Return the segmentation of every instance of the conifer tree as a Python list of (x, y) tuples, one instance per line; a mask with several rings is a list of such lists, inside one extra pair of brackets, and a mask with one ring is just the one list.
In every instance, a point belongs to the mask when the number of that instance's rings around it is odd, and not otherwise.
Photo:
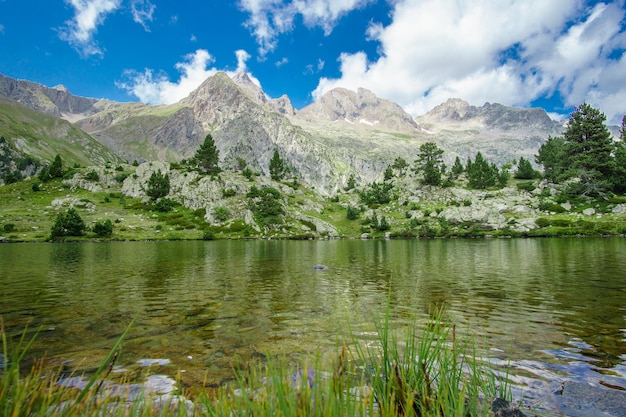
[(207, 134), (203, 143), (197, 151), (194, 157), (194, 160), (201, 172), (209, 174), (216, 174), (220, 172), (219, 163), (219, 151), (216, 147), (215, 142), (211, 134)]
[(417, 160), (415, 161), (417, 166), (416, 172), (421, 172), (423, 176), (422, 183), (429, 185), (440, 185), (443, 172), (444, 171), (442, 155), (444, 151), (438, 147), (434, 142), (428, 142), (420, 145), (420, 152)]
[(535, 161), (539, 164), (543, 165), (545, 178), (553, 182), (558, 182), (564, 177), (566, 166), (564, 162), (565, 152), (565, 142), (563, 137), (553, 137), (549, 136), (547, 140), (539, 149), (538, 153), (535, 157)]
[(154, 171), (151, 175), (148, 181), (147, 186), (146, 193), (153, 201), (168, 195), (170, 190), (170, 182), (168, 174), (162, 174), (161, 171)]
[(60, 156), (61, 155), (57, 154), (53, 162), (50, 166), (48, 170), (48, 174), (50, 178), (61, 178), (63, 175), (62, 161)]
[(605, 125), (606, 116), (598, 110), (586, 103), (584, 103), (574, 109), (563, 136), (565, 141), (565, 162), (580, 175), (596, 175), (601, 179), (608, 179), (612, 173), (614, 164), (612, 155), (614, 147), (610, 132)]
[(270, 177), (275, 181), (279, 181), (285, 178), (286, 173), (286, 169), (284, 161), (279, 154), (278, 150), (275, 150), (273, 155), (270, 161), (269, 166)]

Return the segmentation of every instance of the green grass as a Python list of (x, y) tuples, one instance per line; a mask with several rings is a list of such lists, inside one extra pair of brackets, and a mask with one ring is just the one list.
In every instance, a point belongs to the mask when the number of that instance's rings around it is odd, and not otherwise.
[(415, 316), (405, 322), (405, 329), (391, 329), (389, 309), (377, 323), (377, 340), (362, 340), (352, 331), (337, 355), (324, 359), (318, 356), (295, 365), (281, 358), (269, 358), (263, 363), (250, 367), (243, 364), (238, 368), (234, 382), (221, 387), (215, 393), (197, 391), (191, 408), (188, 402), (176, 402), (177, 397), (158, 398), (145, 394), (133, 402), (121, 401), (104, 383), (131, 328), (132, 323), (120, 337), (95, 372), (85, 377), (86, 383), (79, 389), (59, 383), (59, 374), (35, 366), (25, 373), (21, 365), (27, 351), (34, 338), (27, 340), (25, 331), (17, 342), (8, 339), (2, 330), (3, 365), (0, 371), (0, 408), (3, 416), (95, 416), (99, 415), (134, 416), (189, 416), (193, 407), (202, 415), (219, 416), (247, 415), (262, 416), (437, 416), (458, 417), (491, 415), (489, 403), (496, 398), (511, 400), (506, 378), (501, 379), (481, 361), (471, 338), (463, 338), (458, 335), (455, 327), (442, 312), (436, 312), (425, 320)]

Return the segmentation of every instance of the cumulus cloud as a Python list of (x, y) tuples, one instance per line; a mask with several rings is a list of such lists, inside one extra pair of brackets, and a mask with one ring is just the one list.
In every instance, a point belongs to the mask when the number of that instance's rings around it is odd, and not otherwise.
[(275, 66), (278, 68), (279, 68), (284, 65), (288, 63), (289, 61), (287, 57), (284, 57), (278, 61), (275, 62)]
[[(221, 71), (227, 73), (232, 79), (238, 72), (248, 72), (246, 63), (250, 58), (250, 54), (243, 50), (235, 51), (237, 62), (236, 70), (232, 71), (226, 70), (220, 70), (214, 67), (209, 67), (215, 60), (206, 49), (198, 49), (194, 53), (186, 55), (181, 63), (174, 64), (180, 75), (179, 79), (175, 82), (170, 81), (168, 75), (163, 72), (156, 72), (151, 69), (145, 69), (142, 73), (135, 70), (128, 70), (123, 74), (124, 80), (116, 83), (118, 87), (124, 89), (144, 103), (153, 105), (162, 104), (173, 104), (186, 97), (209, 77)], [(260, 81), (248, 73), (250, 79), (256, 84), (260, 86)]]
[(499, 2), (488, 0), (473, 0), (461, 2), (454, 0), (399, 0), (394, 3), (391, 23), (386, 27), (373, 21), (365, 36), (380, 43), (381, 57), (372, 62), (363, 52), (341, 54), (338, 58), (342, 77), (336, 79), (322, 78), (312, 94), (316, 99), (329, 90), (339, 86), (352, 89), (365, 86), (380, 96), (394, 100), (414, 115), (421, 114), (451, 97), (459, 97), (478, 105), (487, 101), (520, 106), (528, 105), (537, 98), (558, 93), (563, 97), (565, 106), (574, 106), (585, 100), (602, 109), (612, 123), (626, 111), (626, 86), (623, 81), (626, 70), (626, 55), (618, 53), (626, 48), (626, 36), (623, 28), (624, 15), (623, 0), (609, 4), (599, 3), (592, 7), (569, 0), (510, 0)]
[(121, 0), (66, 0), (66, 2), (74, 8), (75, 14), (73, 19), (65, 22), (65, 26), (59, 29), (59, 36), (70, 44), (85, 56), (96, 55), (102, 55), (102, 51), (93, 38), (98, 26), (102, 24), (107, 15), (119, 8), (121, 4)]
[(132, 0), (131, 5), (131, 11), (133, 16), (133, 20), (137, 23), (141, 24), (145, 30), (149, 32), (148, 22), (153, 22), (153, 16), (156, 6), (149, 1), (151, 0)]
[(289, 1), (279, 0), (240, 0), (239, 7), (250, 15), (245, 25), (253, 32), (259, 46), (259, 53), (262, 57), (276, 48), (278, 35), (293, 30), (293, 23), (296, 16), (301, 16), (305, 25), (309, 27), (320, 26), (328, 35), (340, 17), (355, 9), (362, 7), (374, 0), (293, 0)]

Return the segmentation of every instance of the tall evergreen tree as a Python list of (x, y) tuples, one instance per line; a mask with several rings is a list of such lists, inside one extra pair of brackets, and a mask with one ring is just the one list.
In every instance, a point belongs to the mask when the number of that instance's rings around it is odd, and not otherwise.
[(614, 164), (613, 157), (614, 145), (610, 133), (605, 124), (606, 116), (598, 110), (586, 103), (584, 103), (574, 109), (564, 134), (565, 146), (565, 162), (580, 175), (587, 175), (591, 174), (597, 176), (601, 179), (607, 179), (611, 176)]
[(57, 154), (53, 162), (50, 166), (48, 170), (48, 174), (50, 178), (61, 178), (63, 175), (63, 171), (62, 162), (61, 158), (59, 154)]
[(475, 159), (472, 163), (468, 162), (466, 169), (466, 173), (469, 187), (478, 189), (482, 189), (494, 186), (498, 180), (498, 171), (495, 165), (490, 165), (484, 158), (480, 152), (477, 152)]
[(454, 177), (456, 177), (460, 176), (460, 174), (464, 172), (464, 168), (462, 164), (458, 155), (457, 155), (455, 159), (454, 165), (452, 166), (451, 171)]
[(270, 177), (275, 181), (279, 181), (285, 178), (286, 173), (286, 169), (284, 161), (279, 154), (278, 150), (275, 150), (273, 155), (270, 160), (269, 167)]
[(536, 177), (536, 172), (532, 166), (530, 161), (529, 161), (523, 157), (520, 157), (514, 176), (518, 179), (532, 179)]
[(438, 147), (434, 142), (428, 142), (420, 145), (420, 152), (416, 161), (416, 172), (421, 172), (423, 176), (423, 183), (429, 185), (440, 185), (442, 176), (444, 169), (442, 156), (444, 151)]
[(535, 158), (536, 163), (541, 164), (544, 169), (544, 177), (548, 180), (554, 182), (558, 182), (566, 175), (565, 172), (567, 166), (564, 161), (565, 155), (565, 141), (563, 137), (553, 137), (549, 136), (546, 142), (542, 144)]
[(194, 157), (195, 162), (201, 171), (208, 174), (216, 174), (220, 172), (219, 163), (219, 151), (216, 147), (215, 142), (211, 134), (207, 134), (203, 143), (197, 151)]
[(161, 171), (154, 171), (149, 178), (147, 185), (146, 193), (152, 200), (156, 200), (160, 198), (168, 195), (170, 190), (170, 182), (168, 174), (162, 174)]

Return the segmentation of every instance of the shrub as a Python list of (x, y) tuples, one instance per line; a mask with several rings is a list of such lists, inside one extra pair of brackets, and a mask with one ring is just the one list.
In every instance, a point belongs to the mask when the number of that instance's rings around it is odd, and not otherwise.
[(159, 212), (170, 212), (175, 207), (179, 204), (178, 203), (170, 199), (164, 198), (162, 198), (154, 204), (154, 209)]
[(214, 213), (216, 218), (220, 221), (224, 221), (228, 219), (229, 215), (228, 209), (226, 207), (222, 206), (218, 206), (214, 208)]
[(52, 227), (51, 232), (51, 238), (55, 238), (65, 236), (81, 236), (87, 228), (83, 220), (74, 208), (70, 208), (64, 213), (58, 213), (55, 223)]
[(85, 179), (89, 180), (90, 181), (99, 181), (99, 177), (98, 173), (94, 170), (91, 171), (85, 175)]
[(210, 230), (204, 230), (203, 235), (203, 240), (207, 241), (216, 239), (215, 238), (215, 234)]
[(357, 208), (350, 206), (348, 206), (347, 209), (346, 214), (346, 218), (349, 220), (355, 220), (359, 218), (360, 214), (360, 210)]
[(547, 201), (543, 201), (539, 204), (539, 208), (541, 211), (558, 213), (562, 213), (566, 211), (560, 204), (558, 204), (551, 202)]
[(527, 181), (526, 182), (518, 183), (517, 185), (517, 189), (520, 190), (524, 190), (530, 192), (532, 192), (536, 187), (533, 181)]
[(222, 190), (222, 194), (223, 198), (227, 198), (232, 197), (236, 195), (236, 190), (232, 188), (228, 188), (230, 189), (224, 189)]
[(104, 237), (109, 237), (112, 235), (113, 229), (113, 225), (111, 221), (107, 219), (108, 220), (106, 220), (102, 222), (96, 222), (93, 227), (93, 231), (97, 236)]
[(127, 178), (129, 174), (125, 173), (121, 173), (116, 175), (115, 175), (114, 179), (119, 183), (123, 183), (126, 178)]
[(8, 232), (7, 233), (16, 231), (16, 227), (15, 224), (11, 223), (5, 223), (3, 226), (3, 228), (4, 232)]

